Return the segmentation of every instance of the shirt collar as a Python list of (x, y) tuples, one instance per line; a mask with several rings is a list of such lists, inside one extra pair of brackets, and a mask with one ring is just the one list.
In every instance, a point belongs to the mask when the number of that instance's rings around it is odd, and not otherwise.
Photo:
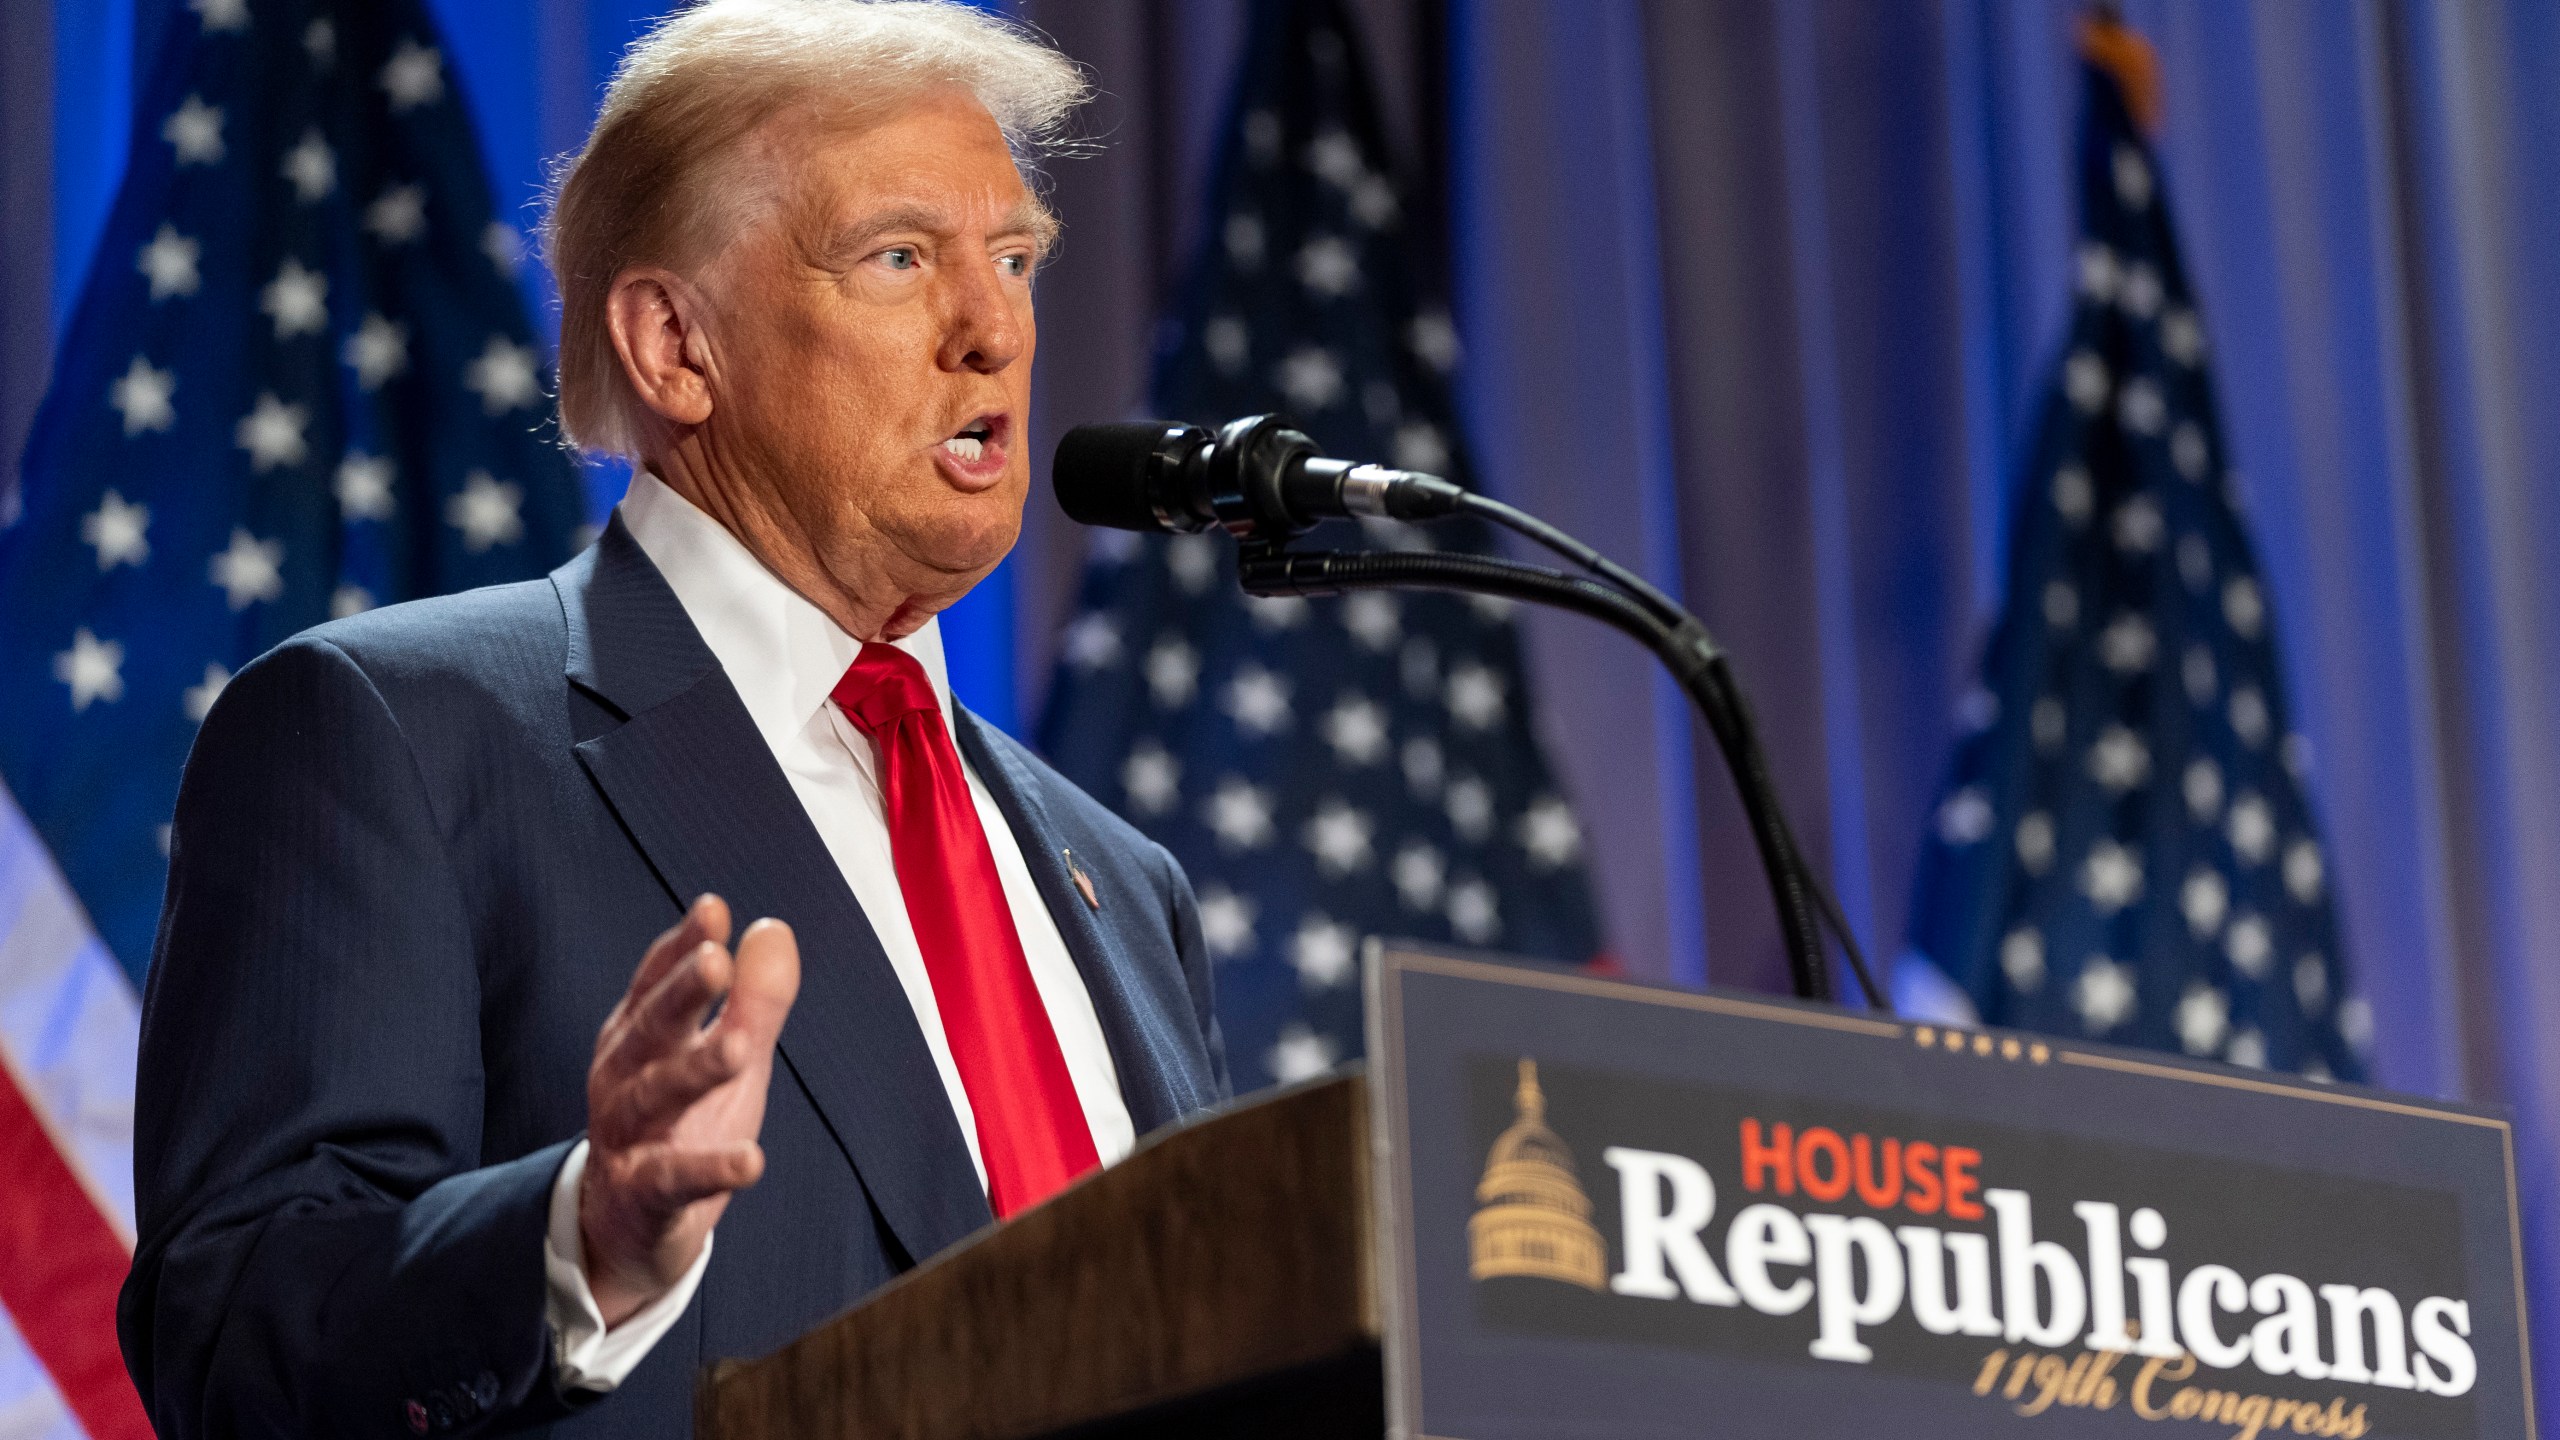
[[(703, 639), (722, 666), (767, 744), (778, 748), (805, 728), (858, 654), (863, 643), (844, 633), (826, 614), (774, 575), (727, 529), (647, 470), (638, 470), (617, 510), (627, 530), (666, 580)], [(893, 645), (917, 659), (929, 678), (948, 730), (954, 725), (946, 664), (937, 617)]]

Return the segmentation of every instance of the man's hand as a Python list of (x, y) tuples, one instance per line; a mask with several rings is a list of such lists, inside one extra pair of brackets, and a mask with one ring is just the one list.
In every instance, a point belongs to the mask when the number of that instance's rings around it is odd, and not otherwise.
[[(800, 961), (790, 927), (770, 918), (751, 924), (732, 957), (729, 909), (718, 896), (703, 895), (678, 925), (654, 942), (599, 1036), (588, 1082), (589, 1151), (579, 1198), (583, 1271), (608, 1328), (617, 1325), (671, 1287), (690, 1268), (733, 1193), (759, 1179), (765, 1162), (758, 1140), (777, 1037), (798, 990)], [(705, 1017), (726, 997), (717, 1021), (705, 1027)]]

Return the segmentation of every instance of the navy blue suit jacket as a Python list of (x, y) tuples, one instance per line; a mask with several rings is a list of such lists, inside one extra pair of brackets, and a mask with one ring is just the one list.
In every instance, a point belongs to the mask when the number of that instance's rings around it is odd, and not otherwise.
[[(914, 1013), (873, 931), (722, 669), (655, 568), (617, 520), (596, 546), (545, 580), (390, 608), (307, 631), (241, 672), (207, 718), (185, 772), (174, 828), (169, 889), (145, 1000), (136, 1113), (137, 1258), (119, 1309), (125, 1357), (162, 1436), (400, 1436), (420, 1413), (445, 1434), (544, 1427), (564, 1435), (685, 1436), (697, 1367), (769, 1350), (991, 1221), (990, 1213)], [(550, 1185), (585, 1120), (585, 1078), (596, 1035), (648, 944), (700, 892), (725, 895), (740, 922), (778, 915), (798, 932), (804, 980), (781, 1040), (762, 1137), (768, 1171), (726, 1211), (705, 1280), (683, 1318), (616, 1393), (599, 1401), (560, 1391), (550, 1354), (542, 1257)], [(1092, 995), (1134, 1123), (1142, 1133), (1220, 1101), (1227, 1086), (1195, 900), (1173, 859), (1005, 736), (961, 711), (955, 740), (1002, 809)], [(1071, 848), (1100, 904), (1087, 906), (1061, 857)]]

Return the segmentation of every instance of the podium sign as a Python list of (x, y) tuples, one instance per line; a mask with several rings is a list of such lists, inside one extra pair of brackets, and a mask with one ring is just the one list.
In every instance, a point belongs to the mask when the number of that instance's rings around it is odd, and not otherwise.
[(2533, 1435), (2510, 1124), (2485, 1112), (2071, 1042), (1875, 1019), (1831, 1008), (1652, 988), (1390, 949), (1370, 965), (1371, 1130), (1384, 1164), (1375, 1204), (1389, 1433), (1417, 1440), (1576, 1436), (2229, 1437), (2292, 1435), (2498, 1440)]

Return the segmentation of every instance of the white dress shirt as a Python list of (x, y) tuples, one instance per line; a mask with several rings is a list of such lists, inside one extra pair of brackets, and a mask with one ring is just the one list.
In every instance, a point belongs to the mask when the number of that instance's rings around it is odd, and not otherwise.
[[(623, 523), (669, 584), (730, 680), (866, 916), (909, 1000), (983, 1185), (985, 1174), (970, 1100), (957, 1069), (896, 872), (873, 746), (829, 697), (862, 645), (772, 574), (726, 529), (645, 470), (637, 474), (618, 510)], [(1103, 1165), (1115, 1163), (1134, 1147), (1134, 1130), (1092, 1000), (1002, 812), (965, 756), (961, 762), (1019, 937)], [(608, 1332), (580, 1269), (576, 1189), (587, 1155), (582, 1140), (555, 1181), (546, 1251), (550, 1319), (556, 1336), (563, 1384), (606, 1391), (619, 1384), (682, 1313), (708, 1264), (710, 1245), (673, 1289)], [(952, 703), (937, 621), (894, 644), (921, 662), (951, 730)]]

